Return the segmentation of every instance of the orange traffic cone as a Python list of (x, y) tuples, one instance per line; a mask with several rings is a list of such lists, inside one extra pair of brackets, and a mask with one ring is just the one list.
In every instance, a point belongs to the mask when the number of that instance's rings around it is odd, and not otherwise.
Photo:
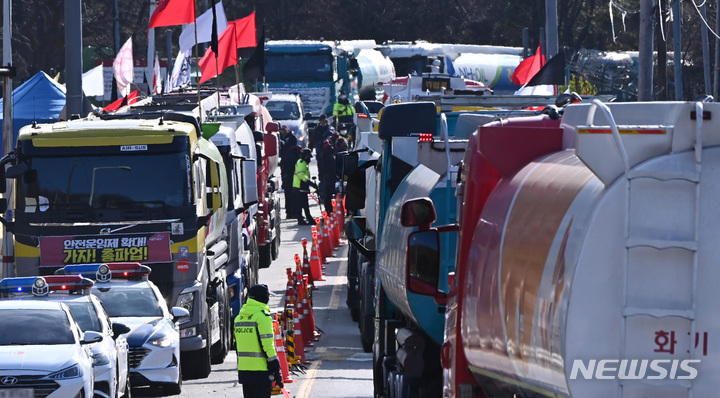
[(285, 347), (283, 341), (282, 335), (276, 314), (273, 314), (273, 327), (275, 338), (275, 347), (278, 358), (280, 362), (281, 368), (281, 372), (283, 380), (283, 383), (291, 383), (297, 381), (290, 376), (287, 358), (285, 351)]
[(327, 213), (323, 212), (323, 225), (321, 229), (320, 238), (320, 247), (323, 258), (324, 259), (323, 264), (327, 264), (327, 257), (331, 257), (333, 255), (331, 245), (330, 238), (328, 234), (328, 230), (327, 225), (328, 222)]
[(308, 333), (310, 340), (314, 341), (318, 341), (320, 335), (316, 330), (312, 300), (307, 278), (304, 276), (303, 284), (305, 295), (303, 301), (303, 308), (308, 325), (309, 332)]
[(302, 242), (303, 248), (303, 260), (302, 265), (303, 275), (307, 276), (312, 289), (318, 289), (314, 284), (314, 280), (312, 276), (311, 268), (308, 255), (307, 246), (307, 240), (303, 238)]
[(295, 353), (300, 359), (300, 364), (310, 364), (310, 361), (306, 360), (304, 345), (304, 338), (302, 335), (302, 330), (299, 316), (298, 315), (298, 311), (295, 311), (293, 315), (294, 315), (293, 324), (295, 348)]
[(288, 281), (286, 289), (285, 298), (285, 308), (287, 309), (288, 306), (294, 306), (296, 302), (296, 296), (294, 286), (294, 281), (293, 274), (291, 268), (286, 268), (286, 272), (288, 276)]
[(317, 235), (315, 232), (313, 235), (313, 241), (314, 243), (311, 252), (310, 264), (311, 274), (314, 281), (325, 281), (322, 274), (322, 267), (317, 240)]

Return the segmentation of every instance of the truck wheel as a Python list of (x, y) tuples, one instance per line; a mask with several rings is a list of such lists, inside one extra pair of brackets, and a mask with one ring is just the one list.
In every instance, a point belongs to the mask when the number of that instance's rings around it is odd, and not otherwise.
[(271, 244), (267, 244), (259, 247), (259, 268), (262, 269), (267, 268), (271, 265), (272, 261), (271, 250)]
[(275, 227), (276, 232), (275, 237), (272, 242), (271, 245), (271, 250), (272, 260), (276, 260), (278, 258), (279, 252), (279, 248), (281, 244), (281, 234), (279, 226)]
[(205, 329), (207, 332), (207, 337), (208, 343), (203, 349), (192, 351), (186, 351), (181, 354), (181, 360), (183, 372), (183, 378), (188, 379), (199, 379), (206, 378), (209, 376), (211, 369), (211, 345), (209, 342), (209, 323), (207, 319), (205, 322)]
[(373, 305), (374, 295), (373, 290), (374, 276), (370, 269), (369, 262), (364, 262), (361, 269), (360, 284), (360, 291), (359, 326), (361, 337), (361, 342), (365, 352), (371, 352), (374, 339), (374, 309)]
[(219, 314), (220, 340), (212, 346), (212, 351), (211, 364), (219, 364), (223, 363), (227, 355), (230, 346), (229, 337), (229, 323), (228, 321), (230, 317), (227, 293), (227, 290), (224, 283), (218, 289), (217, 294), (218, 298)]
[(346, 304), (351, 314), (352, 319), (354, 322), (358, 322), (360, 317), (360, 311), (359, 306), (360, 306), (358, 290), (358, 269), (360, 261), (360, 257), (355, 247), (350, 246), (348, 255), (347, 266), (347, 295)]

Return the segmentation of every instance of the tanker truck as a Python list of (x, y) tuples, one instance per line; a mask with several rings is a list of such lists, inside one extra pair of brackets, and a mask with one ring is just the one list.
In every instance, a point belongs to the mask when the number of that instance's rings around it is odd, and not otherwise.
[[(460, 162), (467, 140), (438, 136), (436, 105), (431, 102), (389, 104), (382, 111), (379, 127), (374, 139), (367, 140), (379, 157), (376, 161), (371, 156), (360, 166), (352, 165), (363, 152), (356, 152), (344, 158), (344, 172), (351, 174), (346, 187), (346, 208), (352, 212), (352, 224), (346, 228), (352, 247), (349, 268), (354, 269), (348, 280), (354, 297), (357, 292), (359, 304), (349, 303), (354, 318), (358, 319), (363, 349), (373, 353), (375, 392), (379, 397), (398, 383), (408, 386), (417, 396), (437, 396), (442, 376), (439, 359), (440, 346), (443, 340), (444, 307), (426, 296), (408, 293), (399, 283), (405, 272), (405, 243), (410, 230), (399, 225), (399, 207), (405, 200), (419, 196), (429, 196), (442, 206), (439, 223), (454, 223), (456, 219), (454, 197), (456, 168), (451, 166)], [(447, 234), (443, 243), (447, 248), (440, 272), (446, 275), (454, 269), (454, 238)]]
[(440, 259), (446, 249), (442, 244), (443, 228), (431, 227), (434, 199), (420, 196), (406, 202), (401, 210), (403, 224), (418, 228), (409, 235), (406, 274), (396, 282), (410, 293), (447, 301), (445, 336), (441, 354), (444, 384), (442, 397), (671, 397), (714, 396), (720, 388), (718, 346), (710, 340), (720, 332), (715, 305), (720, 298), (717, 287), (718, 229), (720, 210), (716, 204), (720, 185), (720, 105), (713, 103), (658, 102), (606, 104), (597, 102), (568, 105), (559, 119), (543, 116), (492, 123), (480, 127), (471, 138), (462, 163), (458, 185), (459, 229), (455, 274), (445, 279)]

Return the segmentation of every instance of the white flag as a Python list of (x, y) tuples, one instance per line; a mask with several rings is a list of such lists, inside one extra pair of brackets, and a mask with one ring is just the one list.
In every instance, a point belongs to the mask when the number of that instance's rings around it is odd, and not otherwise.
[(153, 69), (153, 80), (152, 85), (153, 83), (152, 94), (158, 94), (162, 93), (162, 79), (160, 67), (160, 63), (159, 58), (157, 52), (155, 54)]
[(131, 85), (134, 81), (134, 63), (132, 49), (132, 42), (130, 37), (119, 51), (113, 63), (113, 69), (115, 78), (117, 83), (118, 93), (119, 96), (126, 96), (130, 93)]
[[(197, 29), (197, 43), (205, 43), (211, 41), (213, 16), (212, 13), (212, 7), (196, 19)], [(195, 23), (190, 23), (185, 26), (179, 38), (179, 47), (181, 51), (191, 50), (195, 43)], [(224, 8), (221, 1), (215, 5), (217, 18), (217, 31), (218, 37), (227, 28), (228, 24)]]
[(166, 85), (165, 92), (170, 92), (174, 89), (190, 82), (190, 49), (185, 51), (180, 51), (174, 63), (172, 74), (168, 78), (168, 84)]
[(104, 96), (104, 88), (103, 67), (102, 63), (94, 68), (86, 72), (82, 76), (82, 86), (85, 96), (89, 97), (100, 96)]

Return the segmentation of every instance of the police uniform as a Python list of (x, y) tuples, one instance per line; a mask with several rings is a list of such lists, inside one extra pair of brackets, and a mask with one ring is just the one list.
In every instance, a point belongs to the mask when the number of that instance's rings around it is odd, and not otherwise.
[[(309, 191), (309, 186), (317, 187), (310, 179), (310, 173), (308, 164), (311, 157), (311, 151), (308, 149), (304, 149), (300, 159), (296, 162), (293, 180), (293, 191), (295, 192), (296, 214), (299, 225), (315, 224), (310, 212), (308, 200), (307, 196)], [(307, 220), (308, 221), (303, 221), (303, 211)]]
[[(234, 322), (234, 331), (238, 362), (238, 382), (243, 385), (243, 397), (248, 398), (270, 398), (274, 376), (279, 375), (279, 363), (275, 348), (273, 323), (267, 303), (263, 303), (269, 296), (269, 291), (265, 285), (254, 285), (250, 290), (248, 300), (242, 307)], [(253, 289), (261, 291), (261, 295), (268, 296), (264, 299), (252, 294)], [(263, 289), (267, 293), (262, 293)]]

